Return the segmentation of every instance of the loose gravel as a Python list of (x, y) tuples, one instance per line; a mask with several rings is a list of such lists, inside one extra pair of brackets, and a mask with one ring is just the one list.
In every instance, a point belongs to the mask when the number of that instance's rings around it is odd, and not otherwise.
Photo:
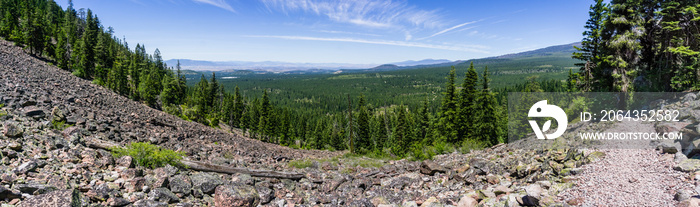
[[(596, 150), (606, 153), (605, 158), (582, 167), (584, 172), (576, 177), (575, 186), (559, 194), (559, 198), (573, 205), (588, 206), (677, 206), (679, 202), (674, 200), (674, 194), (680, 189), (690, 189), (694, 188), (688, 181), (688, 175), (672, 169), (674, 165), (672, 154), (662, 154), (658, 151), (651, 148), (648, 141), (633, 140), (625, 141), (606, 141)], [(631, 122), (621, 122), (605, 132), (654, 132), (654, 128), (651, 124), (629, 121)]]

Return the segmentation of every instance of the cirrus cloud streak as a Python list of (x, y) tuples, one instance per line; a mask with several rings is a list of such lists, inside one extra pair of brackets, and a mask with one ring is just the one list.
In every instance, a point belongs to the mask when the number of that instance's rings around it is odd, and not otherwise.
[(268, 38), (294, 40), (322, 41), (337, 42), (363, 43), (365, 44), (388, 45), (395, 46), (412, 47), (445, 50), (468, 52), (471, 52), (487, 54), (490, 53), (486, 50), (488, 47), (480, 45), (443, 45), (431, 44), (412, 42), (401, 41), (379, 40), (373, 40), (350, 38), (331, 38), (321, 37), (299, 36), (270, 35), (269, 35), (247, 35), (243, 37)]

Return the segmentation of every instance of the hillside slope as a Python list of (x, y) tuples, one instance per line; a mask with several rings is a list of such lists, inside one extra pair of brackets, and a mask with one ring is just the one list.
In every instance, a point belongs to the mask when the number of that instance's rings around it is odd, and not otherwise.
[[(2, 88), (5, 92), (2, 102), (7, 106), (14, 107), (25, 106), (29, 103), (37, 102), (34, 106), (49, 113), (53, 107), (57, 107), (64, 112), (69, 121), (79, 127), (91, 130), (95, 136), (105, 138), (112, 141), (126, 143), (135, 141), (148, 142), (161, 145), (176, 150), (184, 151), (189, 156), (197, 160), (223, 156), (229, 154), (244, 160), (268, 163), (282, 157), (295, 159), (324, 154), (319, 151), (301, 151), (266, 143), (229, 133), (196, 123), (182, 120), (179, 118), (151, 108), (116, 94), (108, 89), (92, 84), (88, 81), (75, 77), (68, 72), (47, 64), (26, 54), (19, 48), (6, 41), (1, 41), (0, 46), (2, 53), (0, 66), (4, 72), (0, 75), (5, 84)], [(213, 146), (214, 141), (219, 144)]]

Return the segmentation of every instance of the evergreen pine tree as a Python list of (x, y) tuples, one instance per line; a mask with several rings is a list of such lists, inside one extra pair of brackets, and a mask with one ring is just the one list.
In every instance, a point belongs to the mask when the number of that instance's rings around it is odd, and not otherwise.
[(357, 125), (357, 129), (356, 131), (357, 137), (355, 141), (355, 148), (360, 152), (368, 152), (372, 150), (372, 147), (370, 134), (369, 119), (370, 118), (369, 111), (367, 108), (365, 99), (364, 95), (361, 95), (359, 100), (358, 105)]
[(440, 135), (439, 140), (435, 141), (446, 143), (444, 142), (457, 140), (458, 134), (458, 125), (456, 125), (458, 121), (458, 107), (456, 98), (455, 77), (456, 72), (454, 66), (453, 66), (449, 73), (447, 78), (447, 82), (441, 107), (439, 123), (439, 131)]
[(183, 74), (182, 75), (180, 62), (181, 61), (177, 60), (176, 71), (176, 76), (178, 85), (177, 89), (177, 104), (182, 104), (184, 101), (187, 94), (187, 91), (186, 78)]
[(240, 93), (240, 89), (237, 85), (234, 91), (234, 102), (233, 115), (232, 126), (240, 127), (240, 120), (243, 114), (244, 108), (243, 102), (243, 98)]
[(396, 124), (394, 128), (393, 137), (393, 141), (391, 149), (392, 153), (399, 157), (404, 157), (410, 145), (411, 136), (411, 132), (409, 120), (406, 113), (406, 108), (402, 105), (398, 107), (398, 113), (396, 119)]
[(83, 35), (81, 47), (80, 52), (81, 52), (78, 63), (79, 65), (75, 74), (81, 78), (90, 79), (92, 78), (95, 72), (95, 48), (97, 41), (97, 30), (99, 29), (97, 20), (93, 17), (92, 12), (89, 8), (87, 11), (86, 28)]
[(592, 84), (595, 80), (599, 80), (603, 78), (600, 70), (597, 66), (603, 57), (601, 53), (601, 49), (604, 43), (602, 35), (603, 26), (608, 14), (608, 8), (603, 0), (596, 0), (595, 4), (590, 6), (589, 17), (584, 28), (587, 30), (583, 32), (584, 37), (581, 43), (581, 47), (574, 47), (579, 51), (573, 53), (572, 58), (573, 58), (583, 61), (583, 63), (578, 63), (574, 65), (581, 67), (579, 74), (580, 73), (583, 77), (583, 84), (580, 86), (583, 91), (591, 91), (596, 84)]
[(488, 67), (485, 67), (482, 77), (482, 83), (483, 85), (482, 90), (479, 94), (479, 98), (477, 100), (478, 114), (474, 117), (478, 117), (478, 122), (474, 122), (477, 127), (477, 132), (476, 137), (479, 142), (486, 143), (490, 145), (494, 145), (499, 143), (499, 135), (498, 130), (499, 118), (496, 114), (497, 112), (498, 104), (493, 94), (490, 90), (489, 85), (490, 81), (489, 76)]
[(200, 80), (197, 84), (194, 89), (194, 93), (193, 98), (195, 109), (197, 112), (197, 117), (194, 119), (199, 122), (204, 122), (205, 120), (205, 115), (207, 112), (209, 108), (208, 109), (207, 99), (210, 93), (209, 92), (209, 84), (204, 75), (201, 75)]
[(611, 91), (618, 92), (624, 92), (633, 91), (632, 81), (636, 75), (640, 57), (638, 52), (640, 48), (639, 40), (641, 33), (634, 30), (643, 28), (641, 25), (643, 20), (637, 12), (641, 9), (638, 1), (626, 2), (627, 1), (611, 0), (612, 8), (607, 22), (605, 20), (604, 28), (602, 35), (604, 39), (608, 40), (602, 49), (604, 58), (601, 66), (606, 70), (602, 72), (611, 78), (609, 85), (605, 86)]
[(456, 143), (462, 141), (473, 138), (475, 134), (475, 128), (474, 126), (479, 119), (476, 115), (476, 103), (478, 79), (478, 75), (474, 67), (473, 62), (471, 62), (467, 72), (465, 74), (465, 78), (462, 86), (462, 90), (460, 94), (459, 113), (458, 118), (459, 122), (455, 125), (459, 126), (458, 137), (454, 140), (449, 140), (453, 143)]
[(424, 100), (421, 105), (421, 107), (418, 111), (418, 115), (416, 117), (416, 126), (415, 131), (416, 129), (415, 136), (416, 140), (414, 141), (422, 142), (426, 140), (427, 140), (429, 134), (430, 126), (430, 120), (428, 108), (428, 100)]

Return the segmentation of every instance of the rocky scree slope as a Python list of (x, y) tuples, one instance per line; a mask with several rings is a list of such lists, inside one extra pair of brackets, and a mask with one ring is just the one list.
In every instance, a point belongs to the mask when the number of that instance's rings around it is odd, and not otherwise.
[[(134, 102), (30, 56), (9, 42), (0, 39), (0, 103), (5, 105), (0, 112), (0, 203), (6, 206), (270, 206), (296, 205), (301, 206), (469, 206), (569, 205), (564, 201), (558, 200), (557, 195), (574, 184), (575, 176), (583, 171), (581, 165), (602, 159), (603, 153), (571, 149), (544, 148), (537, 150), (528, 150), (502, 145), (466, 154), (456, 153), (436, 156), (434, 160), (421, 162), (404, 160), (391, 161), (339, 156), (335, 152), (295, 150), (242, 137), (183, 120)], [(89, 141), (100, 140), (123, 144), (136, 141), (150, 142), (170, 149), (186, 152), (189, 159), (226, 166), (285, 171), (296, 171), (304, 174), (305, 178), (298, 180), (253, 177), (245, 174), (227, 174), (203, 172), (170, 166), (152, 169), (135, 166), (131, 157), (114, 158), (107, 150), (90, 148)], [(287, 163), (289, 159), (308, 160), (309, 164), (300, 169), (290, 168)], [(60, 131), (51, 127), (54, 119), (76, 125)]]

